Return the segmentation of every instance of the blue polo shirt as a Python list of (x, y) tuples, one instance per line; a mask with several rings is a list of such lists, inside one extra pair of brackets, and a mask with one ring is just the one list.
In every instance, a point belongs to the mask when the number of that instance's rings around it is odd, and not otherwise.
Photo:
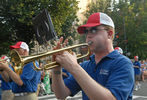
[[(122, 55), (116, 51), (114, 51), (101, 59), (101, 61), (97, 64), (96, 65), (95, 59), (95, 55), (93, 55), (91, 56), (89, 61), (84, 61), (86, 62), (81, 63), (82, 68), (97, 82), (106, 88), (110, 90), (112, 94), (116, 97), (117, 100), (132, 100), (132, 95), (134, 84), (134, 72), (132, 62), (126, 57)], [(71, 96), (75, 95), (77, 93), (81, 90), (82, 90), (78, 83), (76, 81), (72, 75), (70, 77), (64, 80), (66, 86), (70, 89), (71, 93)], [(86, 94), (82, 91), (82, 96), (83, 100), (89, 100), (89, 99)]]
[[(63, 68), (62, 68), (62, 72), (63, 72), (67, 74), (67, 76), (62, 75), (63, 79), (70, 77), (71, 74), (68, 71)], [(69, 76), (67, 77), (67, 76)]]
[(0, 82), (1, 80), (0, 85), (0, 100), (1, 100), (2, 89), (1, 88), (1, 84), (2, 80), (1, 82), (2, 78), (0, 74)]
[[(5, 82), (2, 77), (2, 81), (1, 86), (2, 90), (11, 90), (12, 88), (12, 82)], [(11, 69), (11, 70), (15, 71), (14, 70), (10, 64), (9, 66)]]
[(136, 68), (134, 67), (135, 76), (136, 75), (140, 75), (141, 73), (141, 65), (139, 61), (135, 61), (133, 64), (134, 66), (138, 66), (140, 68)]
[[(14, 81), (13, 84), (12, 91), (15, 93), (30, 92), (36, 92), (38, 87), (38, 83), (40, 83), (41, 73), (42, 72), (34, 70), (34, 66), (32, 62), (31, 62), (27, 64), (26, 64), (23, 69), (22, 74), (21, 73), (20, 77), (23, 82), (23, 86), (21, 86), (17, 85)], [(35, 62), (37, 66), (38, 68), (39, 66), (39, 65), (37, 61)]]

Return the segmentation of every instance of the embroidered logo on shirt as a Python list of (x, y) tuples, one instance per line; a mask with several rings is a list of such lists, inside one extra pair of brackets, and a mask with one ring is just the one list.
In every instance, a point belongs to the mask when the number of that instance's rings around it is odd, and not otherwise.
[(100, 72), (100, 74), (107, 75), (108, 75), (109, 71), (105, 69), (101, 69)]

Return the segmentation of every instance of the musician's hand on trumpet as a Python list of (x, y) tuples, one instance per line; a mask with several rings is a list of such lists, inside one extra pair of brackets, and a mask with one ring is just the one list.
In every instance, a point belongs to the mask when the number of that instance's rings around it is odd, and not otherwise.
[(8, 82), (10, 79), (8, 73), (5, 71), (9, 69), (9, 63), (6, 61), (0, 61), (0, 73), (2, 77), (5, 81), (6, 82)]
[(2, 71), (6, 69), (7, 68), (9, 68), (9, 65), (7, 61), (1, 61), (0, 64), (0, 71)]
[[(63, 37), (62, 37), (58, 40), (60, 41), (54, 41), (55, 45), (56, 46), (52, 49), (54, 50), (61, 49), (62, 47)], [(63, 52), (59, 52), (53, 55), (53, 61), (55, 61), (56, 55), (61, 54)]]
[[(64, 43), (63, 41), (63, 37), (62, 37), (58, 40), (60, 41), (55, 41), (56, 43), (55, 42), (56, 46), (52, 49), (55, 50), (60, 49), (64, 47), (68, 44), (68, 39), (65, 39)], [(53, 61), (55, 61), (57, 55), (59, 55), (63, 54), (63, 52), (59, 52), (55, 54), (52, 56)], [(55, 68), (53, 69), (55, 70), (61, 70), (61, 67), (57, 67)]]
[(64, 51), (62, 54), (58, 55), (57, 54), (56, 61), (56, 62), (60, 64), (60, 66), (64, 67), (68, 72), (74, 71), (73, 70), (73, 68), (78, 65), (76, 54), (73, 52), (72, 54), (67, 51)]
[[(61, 67), (58, 67), (57, 67), (52, 70), (57, 71), (61, 70), (61, 68), (62, 67), (66, 67), (64, 68), (67, 70), (71, 70), (72, 68), (70, 67), (75, 65), (73, 64), (78, 64), (76, 55), (73, 51), (72, 53), (69, 51), (61, 51), (63, 52), (59, 52), (53, 55), (53, 60), (55, 60)], [(56, 47), (54, 47), (54, 50), (60, 49), (66, 46), (68, 42), (68, 39), (66, 39), (63, 43), (63, 37), (61, 37), (57, 43), (56, 41)]]

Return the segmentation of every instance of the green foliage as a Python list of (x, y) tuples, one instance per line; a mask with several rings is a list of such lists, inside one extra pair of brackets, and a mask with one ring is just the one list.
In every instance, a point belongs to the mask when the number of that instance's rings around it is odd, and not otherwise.
[[(78, 6), (78, 2), (74, 2), (73, 4), (69, 5), (68, 10), (69, 8), (69, 14), (66, 19), (64, 23), (63, 25), (62, 23), (61, 29), (62, 27), (62, 32), (63, 34), (62, 35), (64, 38), (71, 37), (75, 40), (77, 37), (77, 31), (76, 30), (78, 25), (78, 21), (79, 21), (76, 14), (77, 14), (78, 9), (79, 11), (77, 4)], [(70, 40), (69, 41), (71, 45), (74, 41)]]
[(134, 1), (128, 2), (129, 0), (125, 2), (120, 2), (114, 6), (113, 14), (115, 14), (115, 16), (113, 16), (114, 22), (118, 24), (116, 24), (116, 30), (119, 34), (120, 32), (120, 37), (117, 46), (120, 46), (124, 51), (127, 56), (127, 52), (129, 52), (131, 53), (130, 58), (132, 58), (136, 55), (137, 55), (142, 59), (143, 59), (147, 58), (147, 53), (144, 51), (147, 51), (147, 29), (145, 27), (147, 24), (147, 13), (145, 9), (147, 9), (147, 3), (145, 0), (144, 2), (140, 0), (136, 0)]
[[(90, 17), (88, 16), (95, 12), (103, 12), (108, 14), (113, 20), (115, 24), (115, 31), (118, 33), (119, 37), (118, 39), (114, 39), (115, 43), (118, 43), (113, 46), (118, 46), (122, 48), (124, 52), (124, 54), (132, 58), (136, 55), (137, 55), (142, 59), (143, 59), (147, 58), (147, 27), (146, 29), (147, 23), (147, 1), (145, 0), (119, 0), (119, 2), (116, 2), (116, 0), (95, 0), (97, 1), (93, 2), (89, 5), (88, 4), (88, 9), (84, 14), (86, 18)], [(132, 55), (127, 55), (128, 53), (129, 51), (131, 54)], [(81, 40), (82, 41), (84, 40), (84, 36)], [(84, 24), (86, 23), (85, 21)]]
[(108, 12), (108, 8), (110, 7), (111, 1), (112, 0), (95, 0), (95, 2), (91, 2), (87, 7), (87, 9), (84, 14), (86, 17), (87, 19), (92, 13), (101, 12), (106, 12), (104, 13)]
[(54, 25), (56, 33), (60, 36), (62, 35), (69, 36), (73, 31), (72, 23), (75, 21), (75, 24), (77, 18), (76, 13), (78, 9), (78, 2), (74, 0), (2, 0), (0, 6), (0, 42), (1, 40), (0, 49), (0, 54), (4, 54), (8, 52), (9, 48), (9, 45), (13, 44), (18, 41), (23, 41), (27, 42), (32, 48), (34, 46), (35, 34), (32, 23), (32, 18), (39, 14), (39, 12), (43, 10), (45, 7), (49, 12), (51, 16), (52, 20), (52, 21)]

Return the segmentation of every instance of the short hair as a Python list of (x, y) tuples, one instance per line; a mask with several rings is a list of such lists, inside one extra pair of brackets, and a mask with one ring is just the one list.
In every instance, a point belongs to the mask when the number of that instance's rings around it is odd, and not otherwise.
[(106, 30), (112, 30), (113, 31), (113, 35), (112, 40), (114, 40), (115, 32), (115, 30), (112, 26), (104, 25), (105, 24), (101, 25), (104, 26)]

